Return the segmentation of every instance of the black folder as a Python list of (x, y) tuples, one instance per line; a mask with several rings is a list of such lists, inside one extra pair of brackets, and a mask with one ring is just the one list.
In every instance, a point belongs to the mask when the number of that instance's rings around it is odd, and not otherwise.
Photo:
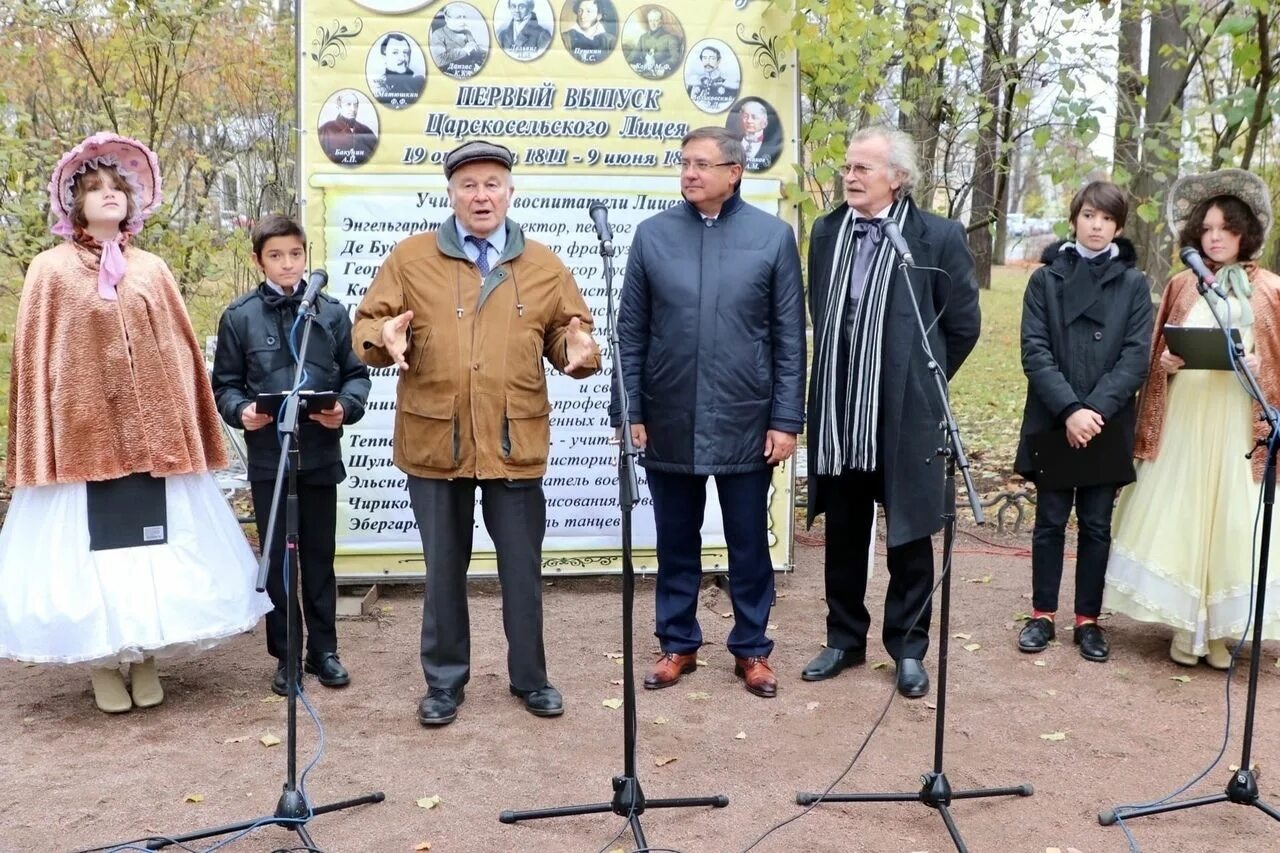
[(86, 482), (88, 526), (90, 537), (90, 549), (94, 551), (163, 544), (167, 542), (166, 480), (146, 473), (138, 473), (111, 480)]
[(1028, 442), (1035, 471), (1034, 480), (1038, 488), (1060, 490), (1108, 484), (1127, 484), (1135, 480), (1135, 471), (1129, 447), (1122, 429), (1105, 427), (1084, 448), (1072, 448), (1067, 441), (1065, 428), (1029, 435)]
[[(1182, 358), (1186, 365), (1181, 369), (1198, 370), (1230, 370), (1234, 369), (1226, 341), (1219, 327), (1196, 327), (1165, 325), (1163, 330), (1167, 346), (1171, 353)], [(1239, 329), (1233, 327), (1230, 331), (1235, 345), (1241, 345)]]

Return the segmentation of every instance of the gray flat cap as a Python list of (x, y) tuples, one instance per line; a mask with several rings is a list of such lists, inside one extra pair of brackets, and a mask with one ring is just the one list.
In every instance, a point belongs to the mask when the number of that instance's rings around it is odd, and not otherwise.
[(447, 179), (461, 166), (468, 163), (480, 161), (490, 161), (499, 163), (509, 169), (513, 166), (514, 156), (511, 150), (502, 145), (482, 140), (473, 140), (460, 145), (446, 154), (444, 160), (444, 172)]

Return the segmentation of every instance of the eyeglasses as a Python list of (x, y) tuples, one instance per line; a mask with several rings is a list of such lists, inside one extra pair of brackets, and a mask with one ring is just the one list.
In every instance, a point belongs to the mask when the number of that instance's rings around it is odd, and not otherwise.
[(864, 178), (884, 167), (880, 166), (873, 166), (859, 163), (851, 164), (846, 163), (839, 166), (838, 170), (842, 176), (847, 176), (851, 171), (857, 178)]
[(716, 167), (730, 166), (739, 165), (736, 163), (727, 161), (723, 162), (714, 163), (706, 161), (696, 161), (682, 160), (677, 163), (678, 168), (680, 172), (691, 171), (698, 173), (705, 173)]

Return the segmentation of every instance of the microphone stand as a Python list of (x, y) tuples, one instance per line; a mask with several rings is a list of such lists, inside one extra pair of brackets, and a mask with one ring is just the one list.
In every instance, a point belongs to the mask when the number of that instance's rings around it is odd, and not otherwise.
[(636, 767), (637, 718), (633, 652), (633, 625), (634, 575), (632, 556), (632, 511), (639, 498), (639, 486), (636, 460), (639, 453), (632, 439), (629, 400), (623, 374), (614, 303), (612, 260), (616, 253), (611, 241), (601, 239), (600, 247), (607, 293), (608, 335), (614, 388), (621, 402), (621, 433), (618, 465), (622, 547), (622, 614), (624, 721), (624, 774), (612, 778), (613, 797), (611, 802), (564, 806), (522, 811), (502, 811), (499, 820), (510, 825), (519, 821), (611, 812), (625, 818), (639, 848), (648, 849), (639, 816), (648, 808), (680, 808), (709, 806), (720, 808), (729, 805), (726, 795), (686, 798), (646, 799), (641, 789)]
[(952, 576), (952, 559), (957, 507), (955, 473), (960, 468), (967, 494), (967, 499), (977, 524), (982, 525), (985, 520), (955, 419), (949, 402), (948, 385), (943, 368), (935, 358), (929, 345), (927, 331), (906, 263), (900, 265), (911, 298), (917, 324), (944, 417), (938, 428), (945, 433), (943, 445), (938, 448), (936, 455), (946, 460), (943, 552), (939, 636), (937, 706), (935, 724), (933, 769), (921, 776), (922, 788), (916, 793), (894, 793), (832, 794), (798, 793), (795, 801), (800, 805), (810, 805), (822, 802), (920, 802), (938, 811), (959, 853), (967, 853), (967, 848), (949, 810), (951, 800), (1015, 795), (1024, 797), (1033, 795), (1033, 787), (1029, 784), (1007, 787), (953, 791), (943, 769), (948, 666), (950, 599)]
[[(1227, 801), (1256, 808), (1280, 822), (1280, 810), (1261, 799), (1257, 781), (1258, 775), (1251, 765), (1251, 757), (1263, 636), (1270, 548), (1276, 481), (1277, 451), (1280, 446), (1280, 422), (1276, 411), (1268, 402), (1255, 376), (1246, 364), (1243, 345), (1233, 339), (1230, 329), (1216, 311), (1211, 311), (1228, 344), (1236, 374), (1243, 377), (1249, 393), (1262, 409), (1262, 419), (1268, 423), (1268, 437), (1254, 447), (1265, 447), (1267, 453), (1262, 484), (1263, 512), (1252, 631), (1253, 652), (1249, 670), (1245, 719), (1240, 760), (1223, 793), (1184, 800), (1162, 801), (1144, 805), (1118, 807), (1101, 811), (1098, 816), (1100, 825), (1109, 826), (1126, 819), (1192, 808)], [(1198, 292), (1208, 300), (1209, 284), (1197, 272)]]
[(282, 443), (266, 536), (262, 542), (256, 591), (265, 591), (272, 544), (275, 540), (277, 515), (282, 489), (287, 481), (285, 537), (287, 655), (286, 666), (287, 688), (286, 780), (274, 813), (213, 828), (201, 829), (177, 836), (156, 835), (148, 838), (145, 849), (156, 850), (190, 841), (248, 831), (265, 825), (277, 825), (295, 832), (308, 849), (316, 847), (305, 827), (312, 817), (365, 804), (383, 802), (384, 792), (375, 792), (352, 799), (321, 806), (312, 806), (297, 782), (297, 744), (296, 740), (297, 700), (300, 689), (301, 626), (297, 622), (299, 575), (299, 515), (297, 490), (299, 415), (304, 405), (297, 393), (301, 381), (307, 346), (317, 310), (313, 304), (304, 314), (304, 328), (291, 392), (282, 403), (279, 426)]

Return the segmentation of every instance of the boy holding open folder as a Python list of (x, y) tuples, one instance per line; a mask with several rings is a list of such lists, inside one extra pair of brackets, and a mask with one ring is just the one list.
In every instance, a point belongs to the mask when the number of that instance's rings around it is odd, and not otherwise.
[[(309, 405), (300, 413), (298, 486), (301, 601), (307, 632), (305, 671), (317, 675), (322, 686), (339, 687), (349, 684), (350, 676), (337, 657), (336, 618), (336, 585), (334, 570), (337, 485), (346, 475), (340, 448), (341, 425), (360, 421), (371, 385), (368, 371), (351, 350), (351, 324), (346, 308), (335, 299), (320, 293), (315, 300), (316, 317), (307, 345), (304, 391), (330, 405)], [(259, 411), (264, 396), (287, 391), (293, 386), (296, 363), (294, 349), (301, 344), (302, 324), (290, 341), (305, 287), (306, 249), (303, 228), (285, 216), (270, 215), (258, 224), (252, 235), (253, 257), (265, 280), (227, 307), (219, 324), (212, 383), (220, 415), (231, 426), (244, 429), (248, 456), (248, 474), (260, 536), (266, 537), (281, 447), (273, 411)], [(271, 690), (286, 695), (287, 598), (283, 575), (286, 504), (281, 496), (266, 588), (275, 607), (266, 619), (268, 652), (278, 660)]]
[(1076, 572), (1074, 640), (1086, 660), (1102, 662), (1109, 658), (1109, 645), (1096, 620), (1101, 611), (1115, 496), (1120, 486), (1134, 480), (1132, 454), (1136, 417), (1135, 396), (1147, 375), (1153, 312), (1147, 278), (1136, 268), (1133, 244), (1118, 236), (1128, 214), (1125, 193), (1114, 184), (1095, 180), (1074, 196), (1069, 211), (1075, 239), (1050, 246), (1041, 257), (1045, 265), (1033, 272), (1025, 291), (1021, 339), (1022, 364), (1029, 383), (1015, 470), (1038, 485), (1032, 556), (1033, 614), (1019, 633), (1018, 649), (1030, 653), (1042, 652), (1055, 637), (1054, 621), (1063, 566), (1066, 524), (1074, 504), (1079, 526)]

